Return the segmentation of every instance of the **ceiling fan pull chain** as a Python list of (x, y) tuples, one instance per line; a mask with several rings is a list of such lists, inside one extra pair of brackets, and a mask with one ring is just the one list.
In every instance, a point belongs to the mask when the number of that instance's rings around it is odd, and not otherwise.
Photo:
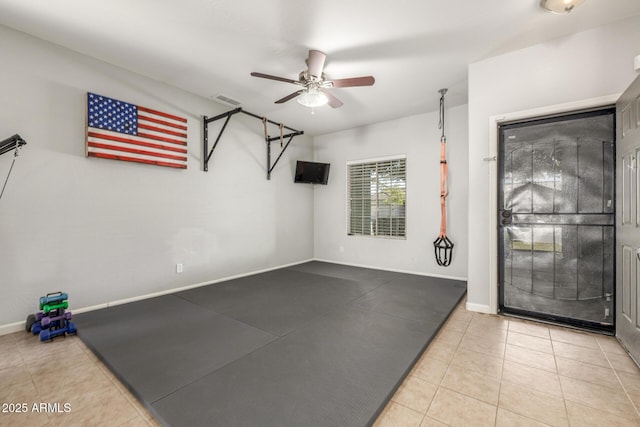
[(280, 141), (281, 149), (283, 146), (283, 134), (284, 124), (280, 123), (279, 125), (280, 133)]

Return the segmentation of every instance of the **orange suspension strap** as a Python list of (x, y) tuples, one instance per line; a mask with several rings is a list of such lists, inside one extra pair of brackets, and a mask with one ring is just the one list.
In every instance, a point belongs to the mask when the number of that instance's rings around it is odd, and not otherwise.
[(452, 258), (452, 253), (454, 245), (446, 234), (446, 199), (449, 193), (448, 184), (448, 165), (446, 159), (446, 143), (444, 117), (444, 99), (447, 89), (443, 89), (439, 90), (440, 95), (441, 93), (439, 111), (439, 124), (438, 128), (442, 130), (440, 148), (440, 194), (441, 216), (441, 222), (439, 235), (434, 242), (434, 248), (437, 264), (445, 267), (450, 265)]

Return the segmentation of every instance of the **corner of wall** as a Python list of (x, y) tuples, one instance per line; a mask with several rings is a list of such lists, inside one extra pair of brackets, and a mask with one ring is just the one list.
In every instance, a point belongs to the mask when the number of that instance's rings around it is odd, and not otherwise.
[(498, 314), (494, 311), (493, 311), (489, 305), (479, 304), (478, 304), (467, 302), (465, 308), (469, 311), (482, 313), (487, 314)]

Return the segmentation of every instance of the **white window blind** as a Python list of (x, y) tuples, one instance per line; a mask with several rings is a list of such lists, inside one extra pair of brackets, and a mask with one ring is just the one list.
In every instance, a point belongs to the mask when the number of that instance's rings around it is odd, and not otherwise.
[(405, 216), (406, 206), (406, 158), (395, 158), (382, 160), (348, 164), (348, 235), (378, 236), (404, 238), (406, 237), (406, 220)]

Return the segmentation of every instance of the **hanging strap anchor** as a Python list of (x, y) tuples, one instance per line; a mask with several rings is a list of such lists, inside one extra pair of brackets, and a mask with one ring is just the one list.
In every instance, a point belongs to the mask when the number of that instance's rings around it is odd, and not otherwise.
[(452, 254), (454, 245), (446, 234), (446, 199), (449, 194), (448, 183), (448, 166), (446, 158), (446, 142), (444, 118), (444, 99), (447, 89), (438, 90), (441, 95), (439, 111), (439, 124), (438, 128), (442, 130), (440, 146), (440, 194), (441, 216), (440, 233), (433, 243), (436, 260), (439, 266), (449, 266), (452, 260)]
[[(269, 137), (267, 129), (267, 125), (268, 121), (267, 117), (262, 117), (262, 120), (264, 132), (264, 137), (266, 142), (268, 143), (269, 139)], [(283, 147), (284, 137), (284, 131), (285, 125), (281, 122), (278, 126), (280, 133), (280, 144), (281, 148)]]

